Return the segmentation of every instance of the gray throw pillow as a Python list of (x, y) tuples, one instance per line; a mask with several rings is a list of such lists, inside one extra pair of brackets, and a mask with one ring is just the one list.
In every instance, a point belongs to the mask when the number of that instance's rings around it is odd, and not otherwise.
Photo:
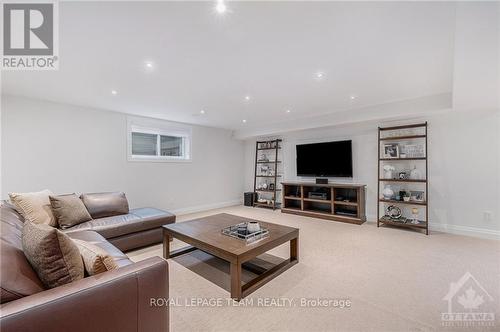
[(53, 213), (56, 218), (61, 229), (66, 229), (81, 223), (88, 221), (92, 219), (90, 215), (82, 201), (76, 194), (69, 194), (67, 195), (49, 196), (49, 198)]
[(37, 224), (26, 221), (23, 226), (22, 240), (24, 253), (43, 284), (48, 288), (52, 288), (76, 281), (84, 277), (84, 265), (79, 251), (76, 245), (68, 236), (57, 229), (47, 225), (41, 224)]
[(91, 216), (95, 219), (125, 214), (129, 214), (129, 207), (127, 199), (124, 192), (104, 192), (102, 193), (90, 193), (82, 194), (80, 197), (85, 205)]

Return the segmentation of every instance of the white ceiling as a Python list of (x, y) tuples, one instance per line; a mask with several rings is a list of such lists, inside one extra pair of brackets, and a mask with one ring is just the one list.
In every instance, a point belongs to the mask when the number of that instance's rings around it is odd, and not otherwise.
[[(60, 70), (37, 72), (3, 72), (2, 93), (19, 95), (190, 123), (242, 130), (247, 126), (256, 127), (271, 123), (289, 123), (309, 117), (365, 108), (369, 106), (450, 92), (452, 88), (453, 47), (455, 3), (381, 2), (227, 2), (229, 12), (222, 16), (214, 12), (214, 2), (94, 2), (60, 3)], [(144, 61), (153, 61), (154, 69), (149, 71), (144, 68)], [(324, 80), (315, 80), (314, 75), (318, 70), (325, 73)], [(245, 94), (252, 96), (250, 101), (244, 101)], [(200, 115), (200, 109), (206, 110), (206, 115)], [(114, 97), (110, 90), (118, 90)]]

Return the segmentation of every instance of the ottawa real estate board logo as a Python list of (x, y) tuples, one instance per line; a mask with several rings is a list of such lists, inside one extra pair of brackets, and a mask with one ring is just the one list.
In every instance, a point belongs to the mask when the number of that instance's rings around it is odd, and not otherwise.
[(3, 70), (58, 70), (58, 5), (56, 1), (52, 2), (44, 1), (45, 2), (24, 3), (18, 2), (2, 3), (2, 12), (1, 16), (3, 20), (2, 28), (3, 46), (1, 66)]
[(447, 301), (447, 312), (441, 313), (441, 325), (445, 327), (458, 328), (463, 328), (470, 330), (474, 328), (485, 329), (495, 328), (495, 302), (491, 295), (487, 292), (479, 282), (470, 272), (466, 272), (458, 281), (450, 283), (449, 289), (448, 293), (444, 296), (443, 301)]

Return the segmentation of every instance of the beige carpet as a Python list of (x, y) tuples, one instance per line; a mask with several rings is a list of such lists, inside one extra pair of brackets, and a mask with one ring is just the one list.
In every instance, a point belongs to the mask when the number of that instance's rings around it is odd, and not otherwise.
[[(483, 330), (500, 331), (500, 242), (469, 237), (433, 232), (428, 236), (410, 231), (391, 228), (378, 228), (372, 223), (366, 223), (361, 226), (285, 214), (270, 210), (237, 206), (178, 217), (179, 222), (202, 216), (224, 212), (300, 228), (300, 262), (249, 296), (246, 305), (236, 306), (227, 303), (229, 286), (228, 265), (224, 262), (198, 251), (169, 260), (170, 274), (170, 296), (179, 305), (170, 307), (170, 318), (171, 331), (417, 331), (478, 331)], [(467, 272), (471, 273), (493, 300), (482, 294), (483, 303), (480, 312), (493, 312), (495, 316), (494, 327), (459, 327), (451, 328), (442, 326), (441, 313), (447, 312), (447, 302), (442, 299), (449, 291), (451, 282), (456, 282)], [(351, 308), (328, 307), (324, 308), (299, 306), (302, 298), (350, 299)], [(161, 253), (161, 244), (127, 253), (135, 262)], [(270, 252), (264, 259), (274, 261), (279, 257), (286, 258), (288, 254), (288, 243)], [(221, 307), (192, 306), (192, 301), (198, 299), (219, 299)], [(289, 299), (294, 305), (277, 306), (282, 303), (269, 307), (264, 301), (272, 301), (277, 299)], [(176, 239), (173, 244), (174, 249), (185, 245)], [(243, 280), (253, 277), (247, 273)]]

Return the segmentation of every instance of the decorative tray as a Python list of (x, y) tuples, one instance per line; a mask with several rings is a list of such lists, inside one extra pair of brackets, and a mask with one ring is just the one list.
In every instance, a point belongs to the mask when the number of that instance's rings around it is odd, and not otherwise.
[(247, 229), (247, 223), (241, 223), (236, 225), (235, 225), (224, 228), (222, 231), (223, 234), (229, 236), (245, 241), (247, 243), (251, 243), (262, 239), (270, 235), (268, 229), (261, 227), (260, 231), (250, 232)]

